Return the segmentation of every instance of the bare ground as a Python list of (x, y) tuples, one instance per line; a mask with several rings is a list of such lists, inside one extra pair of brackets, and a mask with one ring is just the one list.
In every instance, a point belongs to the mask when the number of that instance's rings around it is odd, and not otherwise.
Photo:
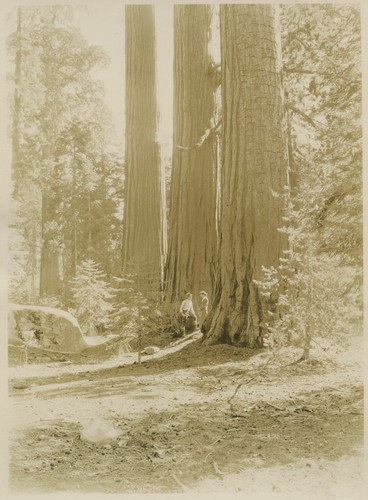
[[(12, 418), (10, 436), (10, 487), (13, 492), (41, 493), (68, 492), (118, 493), (239, 492), (298, 494), (356, 498), (362, 498), (363, 474), (363, 381), (360, 342), (342, 352), (316, 350), (310, 362), (294, 363), (300, 356), (299, 349), (285, 349), (276, 357), (265, 351), (256, 352), (229, 346), (202, 346), (198, 340), (160, 359), (145, 360), (143, 364), (119, 364), (119, 358), (111, 365), (102, 369), (71, 365), (46, 365), (14, 369), (9, 380)], [(93, 419), (103, 419), (121, 432), (120, 437), (107, 444), (94, 444), (80, 439), (81, 429)], [(32, 368), (38, 377), (31, 377)]]

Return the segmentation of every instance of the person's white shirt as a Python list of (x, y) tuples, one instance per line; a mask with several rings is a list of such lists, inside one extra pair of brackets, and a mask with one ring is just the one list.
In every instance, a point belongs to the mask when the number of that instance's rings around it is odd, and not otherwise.
[(181, 304), (180, 309), (180, 313), (184, 315), (192, 314), (194, 317), (196, 316), (194, 311), (193, 304), (192, 300), (189, 298), (185, 298)]

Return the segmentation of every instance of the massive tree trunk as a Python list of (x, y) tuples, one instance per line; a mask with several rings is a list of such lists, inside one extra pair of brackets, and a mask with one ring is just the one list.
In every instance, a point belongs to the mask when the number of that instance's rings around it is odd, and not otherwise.
[(287, 159), (286, 136), (283, 102), (280, 45), (274, 6), (268, 5), (221, 5), (222, 104), (223, 108), (222, 180), (221, 209), (220, 275), (217, 283), (215, 304), (204, 326), (207, 331), (204, 342), (208, 344), (221, 342), (254, 347), (262, 344), (263, 303), (253, 280), (260, 279), (262, 266), (277, 266), (285, 244), (285, 238), (278, 230), (282, 225), (282, 190), (286, 183)]
[(165, 202), (164, 179), (156, 137), (157, 119), (155, 27), (154, 18), (154, 7), (150, 5), (130, 5), (125, 7), (126, 25), (126, 140), (125, 167), (125, 203), (123, 249), (123, 272), (136, 272), (144, 267), (147, 283), (160, 283), (163, 271), (163, 261), (166, 250)]
[(214, 126), (216, 74), (213, 70), (211, 58), (208, 52), (208, 43), (211, 21), (211, 7), (207, 5), (174, 5), (174, 128), (172, 177), (170, 194), (169, 245), (166, 278), (166, 297), (169, 302), (181, 297), (187, 290), (193, 292), (195, 299), (200, 289), (204, 289), (211, 294), (214, 278), (214, 267), (217, 247), (216, 226), (216, 136), (214, 132), (208, 133)]

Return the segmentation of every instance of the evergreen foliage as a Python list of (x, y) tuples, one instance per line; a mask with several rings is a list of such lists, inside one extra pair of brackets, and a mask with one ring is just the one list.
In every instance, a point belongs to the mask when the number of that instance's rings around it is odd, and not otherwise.
[(292, 134), (293, 173), (297, 178), (296, 195), (305, 207), (309, 205), (308, 217), (313, 224), (311, 228), (319, 250), (332, 255), (338, 255), (344, 263), (355, 267), (359, 273), (362, 267), (362, 178), (361, 79), (360, 15), (358, 7), (353, 5), (307, 5), (283, 6), (283, 53), (285, 64), (284, 70)]
[(257, 284), (262, 295), (268, 302), (268, 320), (264, 326), (264, 344), (275, 347), (291, 343), (304, 346), (307, 358), (311, 341), (323, 338), (328, 339), (328, 343), (344, 345), (346, 338), (356, 328), (361, 329), (362, 220), (362, 160), (361, 135), (360, 18), (356, 6), (326, 5), (299, 5), (283, 7), (283, 47), (285, 84), (288, 102), (291, 164), (291, 185), (284, 193), (286, 210), (284, 218), (285, 226), (279, 229), (288, 236), (289, 248), (277, 267), (263, 269), (264, 277)]
[(285, 226), (279, 230), (287, 235), (289, 246), (277, 267), (263, 268), (263, 279), (255, 282), (266, 304), (266, 314), (267, 320), (263, 326), (263, 345), (276, 349), (286, 345), (296, 345), (304, 348), (304, 358), (308, 359), (311, 342), (322, 338), (329, 343), (344, 345), (347, 335), (351, 334), (350, 324), (356, 325), (361, 319), (360, 306), (355, 293), (351, 293), (350, 281), (354, 272), (350, 267), (342, 266), (338, 256), (331, 256), (318, 250), (318, 241), (311, 239), (310, 219), (307, 213), (290, 199), (290, 192), (287, 188), (284, 194), (286, 207), (284, 220)]
[(109, 275), (117, 273), (120, 262), (121, 234), (122, 188), (121, 184), (122, 168), (121, 154), (113, 144), (114, 132), (109, 112), (104, 101), (104, 92), (100, 83), (92, 78), (91, 71), (95, 66), (108, 64), (108, 59), (100, 47), (90, 46), (73, 24), (73, 8), (62, 6), (44, 7), (19, 7), (17, 29), (8, 39), (9, 56), (14, 58), (18, 70), (14, 79), (13, 110), (13, 203), (12, 232), (24, 243), (12, 252), (14, 262), (18, 263), (18, 278), (10, 276), (11, 295), (15, 298), (14, 291), (19, 289), (19, 276), (23, 274), (23, 291), (15, 294), (23, 302), (36, 302), (40, 300), (40, 276), (45, 265), (44, 247), (47, 243), (48, 252), (57, 253), (58, 269), (53, 271), (61, 278), (62, 287), (57, 297), (58, 303), (66, 307), (71, 305), (69, 282), (76, 273), (76, 266), (85, 259), (95, 259)]
[(111, 325), (111, 317), (113, 310), (113, 303), (114, 293), (111, 288), (111, 286), (106, 280), (106, 275), (93, 260), (86, 260), (77, 266), (77, 273), (76, 277), (72, 279), (72, 289), (74, 305), (73, 312), (79, 322), (82, 332), (87, 335), (95, 335), (100, 332), (105, 330)]

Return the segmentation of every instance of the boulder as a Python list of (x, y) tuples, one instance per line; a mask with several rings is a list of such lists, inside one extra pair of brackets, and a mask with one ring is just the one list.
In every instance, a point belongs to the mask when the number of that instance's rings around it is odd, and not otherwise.
[(50, 307), (31, 305), (8, 304), (8, 340), (9, 344), (22, 346), (26, 344), (37, 348), (66, 353), (77, 353), (82, 351), (88, 347), (79, 326), (77, 319), (67, 312), (62, 310)]
[(150, 355), (156, 353), (160, 351), (160, 349), (159, 347), (151, 346), (147, 346), (149, 347), (145, 347), (145, 349), (143, 351), (144, 354)]
[(105, 421), (101, 419), (91, 419), (88, 423), (84, 425), (80, 434), (81, 440), (100, 444), (107, 444), (112, 441), (116, 440), (122, 433), (116, 429), (109, 424)]

